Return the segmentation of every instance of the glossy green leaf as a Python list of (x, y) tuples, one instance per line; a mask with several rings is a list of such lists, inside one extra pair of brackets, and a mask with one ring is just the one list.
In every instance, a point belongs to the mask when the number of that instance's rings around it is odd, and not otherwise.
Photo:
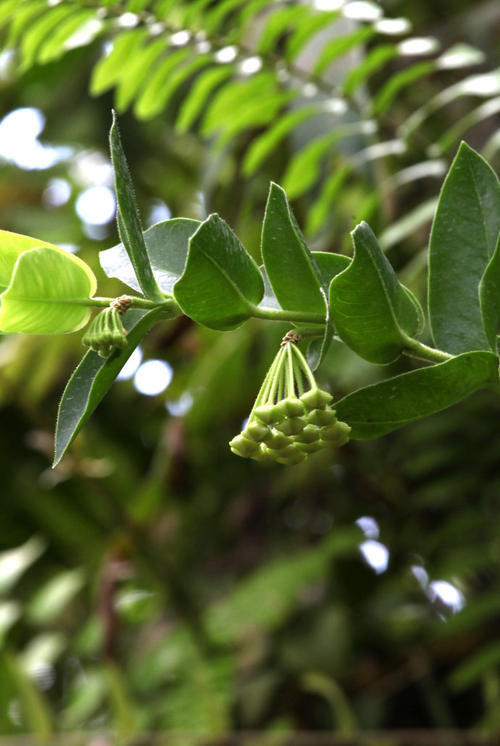
[(139, 217), (131, 178), (122, 145), (115, 116), (113, 113), (113, 122), (110, 132), (110, 146), (115, 178), (115, 183), (118, 206), (118, 226), (121, 238), (134, 268), (135, 274), (145, 296), (153, 300), (162, 302), (164, 297), (155, 280), (147, 252)]
[(263, 280), (257, 266), (228, 225), (218, 216), (214, 214), (201, 224), (190, 240), (187, 260), (184, 273), (174, 287), (174, 294), (184, 313), (199, 323), (215, 329), (233, 329), (252, 315), (252, 305), (259, 304), (264, 292)]
[(479, 285), (479, 294), (481, 311), (485, 333), (492, 350), (496, 351), (497, 347), (497, 335), (500, 331), (500, 233), (499, 235), (495, 251), (490, 261), (487, 266)]
[(495, 250), (500, 227), (500, 186), (496, 175), (483, 158), (466, 144), (462, 143), (442, 188), (433, 224), (430, 241), (429, 276), (429, 310), (432, 333), (436, 345), (440, 348), (454, 354), (476, 349), (488, 349), (490, 345), (483, 326), (478, 289), (480, 281)]
[(162, 308), (146, 312), (133, 309), (127, 312), (122, 319), (127, 333), (127, 347), (104, 359), (92, 351), (87, 352), (68, 381), (59, 405), (55, 437), (55, 453), (53, 467), (58, 464), (80, 430), (87, 421), (111, 386), (120, 371), (136, 347), (152, 326), (166, 316)]
[(360, 223), (352, 233), (355, 253), (350, 266), (332, 280), (330, 288), (330, 304), (333, 320), (337, 333), (346, 344), (363, 358), (373, 363), (384, 364), (391, 362), (398, 357), (405, 346), (405, 335), (414, 335), (421, 326), (421, 314), (414, 301), (399, 282), (391, 266), (382, 251), (370, 227), (365, 223)]
[(321, 282), (319, 271), (292, 212), (284, 190), (273, 182), (269, 191), (262, 231), (262, 256), (271, 285), (278, 300), (284, 309), (313, 312), (325, 314), (326, 310), (325, 292)]
[(379, 437), (415, 420), (425, 417), (453, 405), (475, 391), (493, 382), (498, 382), (498, 358), (491, 352), (476, 351), (462, 354), (445, 362), (415, 370), (367, 387), (348, 395), (335, 404), (338, 419), (346, 422), (352, 427), (351, 438), (364, 439)]
[(89, 308), (77, 302), (86, 300), (94, 294), (96, 289), (96, 280), (90, 268), (83, 262), (72, 255), (50, 247), (42, 246), (24, 251), (17, 259), (9, 286), (1, 296), (0, 329), (5, 332), (12, 333), (47, 334), (72, 332), (84, 326), (88, 320), (90, 313)]
[[(174, 218), (152, 226), (144, 232), (144, 239), (154, 276), (163, 293), (167, 295), (173, 295), (173, 287), (184, 271), (188, 249), (189, 239), (200, 225), (200, 221), (183, 218)], [(108, 277), (117, 278), (136, 291), (140, 291), (140, 287), (131, 262), (123, 244), (119, 244), (111, 248), (100, 252), (99, 257), (102, 268)]]

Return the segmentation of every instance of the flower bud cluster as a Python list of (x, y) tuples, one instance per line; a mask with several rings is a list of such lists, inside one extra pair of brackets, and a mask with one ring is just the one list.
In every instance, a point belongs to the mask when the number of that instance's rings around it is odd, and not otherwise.
[(346, 423), (337, 421), (335, 411), (331, 406), (332, 397), (329, 393), (318, 388), (313, 375), (304, 357), (296, 345), (297, 337), (289, 333), (286, 337), (266, 376), (244, 430), (229, 442), (233, 453), (260, 461), (295, 464), (305, 459), (309, 454), (326, 447), (341, 446), (349, 440), (350, 427)]
[(96, 352), (102, 357), (107, 357), (117, 349), (123, 349), (126, 345), (126, 332), (122, 324), (120, 312), (114, 305), (109, 306), (95, 316), (82, 339), (82, 343)]

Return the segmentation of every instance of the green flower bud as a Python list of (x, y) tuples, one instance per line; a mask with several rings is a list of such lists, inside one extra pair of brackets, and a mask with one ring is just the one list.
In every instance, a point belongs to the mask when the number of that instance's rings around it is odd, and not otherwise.
[(122, 325), (120, 314), (116, 307), (110, 306), (99, 313), (95, 316), (82, 339), (84, 345), (89, 347), (103, 357), (108, 357), (115, 349), (122, 349), (127, 345), (126, 333)]
[(242, 434), (247, 438), (258, 443), (264, 442), (272, 437), (270, 429), (265, 425), (259, 422), (254, 421), (248, 423), (245, 428)]
[(285, 416), (278, 405), (268, 404), (264, 404), (255, 408), (253, 415), (266, 425), (273, 425), (281, 421)]
[(232, 452), (242, 457), (252, 457), (258, 451), (259, 447), (255, 442), (246, 438), (242, 433), (234, 438), (229, 442), (230, 447)]
[(300, 399), (304, 404), (308, 412), (316, 409), (323, 409), (334, 399), (328, 392), (318, 389), (312, 389), (301, 395)]
[(261, 445), (260, 447), (251, 458), (262, 463), (275, 463), (275, 453), (264, 445)]
[(301, 433), (297, 434), (294, 440), (298, 443), (310, 443), (314, 442), (319, 441), (320, 436), (320, 432), (318, 428), (311, 424), (307, 424), (304, 428)]
[(292, 439), (288, 437), (284, 434), (280, 432), (273, 432), (272, 437), (266, 445), (269, 449), (276, 450), (282, 449), (293, 443)]
[(308, 456), (303, 451), (299, 449), (296, 445), (292, 444), (286, 448), (276, 452), (276, 462), (290, 465), (299, 463), (304, 460)]
[(297, 434), (301, 432), (304, 428), (307, 423), (306, 419), (303, 417), (288, 417), (281, 422), (276, 425), (276, 429), (288, 436)]
[(274, 405), (275, 419), (275, 424), (281, 421), (289, 416), (287, 410), (288, 400), (284, 399)]
[(306, 410), (304, 404), (300, 399), (290, 397), (284, 400), (283, 399), (284, 408), (286, 411), (286, 416), (291, 417), (298, 417), (304, 415)]
[(297, 447), (306, 454), (310, 454), (316, 452), (325, 446), (319, 439), (309, 443), (296, 442)]
[(336, 424), (322, 428), (321, 427), (320, 434), (322, 440), (330, 445), (341, 446), (348, 442), (351, 429), (345, 422), (337, 422)]
[(335, 411), (330, 408), (326, 409), (314, 409), (309, 412), (307, 419), (309, 423), (314, 425), (321, 426), (327, 426), (336, 423), (336, 416)]

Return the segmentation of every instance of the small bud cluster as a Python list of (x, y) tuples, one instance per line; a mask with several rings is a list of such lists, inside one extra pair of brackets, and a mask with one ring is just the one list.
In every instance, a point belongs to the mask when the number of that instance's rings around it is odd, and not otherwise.
[(298, 337), (288, 333), (265, 378), (244, 430), (229, 442), (232, 452), (240, 456), (266, 462), (274, 461), (285, 464), (297, 464), (310, 454), (322, 448), (344, 445), (349, 439), (350, 428), (346, 423), (337, 421), (335, 411), (330, 405), (332, 397), (329, 393), (318, 388), (313, 375), (304, 357), (296, 345)]
[(82, 343), (96, 352), (102, 357), (107, 357), (117, 349), (123, 349), (126, 345), (126, 332), (122, 324), (120, 310), (113, 305), (109, 306), (95, 316), (82, 339)]

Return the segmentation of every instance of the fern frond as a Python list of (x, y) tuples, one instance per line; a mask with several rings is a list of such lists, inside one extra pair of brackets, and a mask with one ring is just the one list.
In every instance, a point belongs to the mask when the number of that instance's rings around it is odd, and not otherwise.
[[(331, 221), (332, 210), (341, 190), (361, 189), (370, 194), (378, 171), (371, 166), (377, 160), (391, 176), (384, 181), (384, 190), (390, 197), (402, 182), (402, 174), (414, 165), (408, 155), (415, 148), (417, 160), (450, 153), (459, 137), (500, 112), (500, 69), (471, 76), (469, 68), (485, 61), (481, 52), (468, 44), (457, 44), (439, 53), (433, 40), (405, 39), (401, 42), (386, 38), (392, 29), (373, 12), (373, 19), (359, 22), (350, 19), (350, 3), (335, 11), (322, 11), (300, 1), (245, 0), (105, 0), (69, 0), (49, 6), (45, 0), (0, 0), (0, 23), (6, 47), (17, 51), (20, 71), (58, 59), (75, 46), (90, 44), (100, 35), (106, 42), (91, 75), (90, 91), (93, 96), (115, 88), (115, 106), (120, 112), (132, 106), (135, 116), (145, 120), (162, 114), (173, 121), (178, 133), (196, 132), (201, 139), (215, 139), (216, 149), (238, 149), (244, 144), (241, 173), (249, 179), (266, 167), (274, 151), (281, 149), (288, 155), (285, 171), (268, 175), (284, 184), (293, 198), (304, 197), (314, 188), (317, 197), (306, 219), (309, 236)], [(440, 92), (427, 98), (415, 111), (408, 109), (405, 92), (418, 81)], [(426, 121), (460, 99), (463, 106), (454, 122), (445, 116), (430, 129)], [(257, 54), (260, 58), (254, 72), (245, 72), (244, 60)], [(364, 211), (378, 211), (377, 201), (365, 202), (352, 192)], [(500, 147), (500, 140), (493, 134), (485, 147), (491, 155)], [(395, 230), (388, 237), (405, 236), (405, 229)], [(419, 221), (429, 210), (415, 210)], [(186, 32), (181, 46), (175, 34)], [(449, 70), (458, 71), (449, 86)], [(410, 211), (406, 225), (416, 225)], [(235, 49), (231, 59), (220, 52), (231, 51)], [(310, 128), (304, 140), (305, 124)], [(381, 142), (377, 130), (385, 134)]]

